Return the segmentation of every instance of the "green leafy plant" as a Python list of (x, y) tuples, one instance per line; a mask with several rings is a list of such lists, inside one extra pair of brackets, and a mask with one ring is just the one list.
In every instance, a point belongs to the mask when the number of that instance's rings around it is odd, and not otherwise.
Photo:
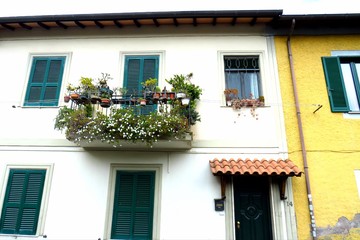
[(141, 84), (150, 91), (154, 91), (157, 84), (157, 79), (155, 78), (150, 78), (148, 79), (144, 82)]
[(95, 85), (94, 84), (94, 80), (91, 78), (85, 77), (81, 77), (79, 82), (80, 82), (79, 88), (81, 89), (82, 94), (88, 95), (89, 94), (94, 93), (97, 89)]
[(155, 87), (155, 92), (160, 93), (161, 92), (161, 88), (158, 86)]
[(186, 75), (179, 74), (181, 75), (175, 75), (171, 78), (166, 80), (174, 89), (174, 91), (179, 92), (184, 92), (190, 99), (190, 104), (187, 106), (181, 106), (178, 104), (175, 109), (181, 114), (187, 117), (188, 118), (188, 122), (192, 125), (196, 124), (197, 121), (201, 121), (200, 116), (196, 109), (197, 104), (199, 99), (202, 94), (202, 89), (198, 86), (190, 82), (194, 74), (190, 73)]

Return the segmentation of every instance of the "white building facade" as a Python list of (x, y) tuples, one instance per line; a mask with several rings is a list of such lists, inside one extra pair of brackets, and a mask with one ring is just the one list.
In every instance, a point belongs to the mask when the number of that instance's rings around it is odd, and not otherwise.
[[(279, 11), (217, 11), (211, 12), (143, 13), (103, 15), (45, 16), (0, 18), (0, 58), (3, 88), (0, 103), (2, 115), (0, 119), (0, 202), (1, 214), (0, 239), (30, 239), (46, 237), (50, 239), (241, 239), (262, 230), (256, 229), (243, 233), (239, 216), (248, 210), (250, 214), (267, 215), (268, 221), (261, 224), (266, 225), (264, 232), (274, 239), (297, 239), (292, 195), (291, 178), (286, 181), (279, 180), (280, 173), (272, 177), (254, 177), (260, 175), (261, 171), (247, 172), (249, 176), (236, 180), (241, 171), (223, 175), (212, 171), (209, 162), (215, 159), (242, 162), (246, 159), (286, 159), (287, 148), (273, 37), (266, 30), (266, 24), (279, 15)], [(54, 129), (54, 120), (60, 107), (70, 105), (62, 100), (68, 83), (76, 83), (81, 76), (97, 78), (102, 73), (109, 73), (114, 78), (108, 83), (113, 87), (125, 86), (126, 60), (130, 57), (154, 57), (158, 63), (157, 72), (158, 84), (164, 87), (173, 75), (193, 73), (192, 83), (201, 87), (202, 93), (197, 109), (202, 120), (192, 127), (193, 136), (191, 141), (165, 141), (163, 145), (151, 148), (139, 143), (129, 143), (117, 148), (95, 144), (85, 148), (67, 140), (63, 133)], [(245, 94), (257, 92), (255, 97), (264, 96), (266, 105), (256, 108), (254, 117), (249, 107), (235, 110), (227, 106), (224, 92), (231, 79), (248, 71), (256, 74), (256, 84), (251, 83)], [(266, 184), (265, 197), (268, 211), (256, 209), (256, 200), (244, 210), (236, 210), (239, 193), (236, 186), (243, 188), (242, 182), (257, 185)], [(33, 69), (37, 60), (60, 61), (61, 68), (37, 68), (38, 72), (58, 71), (59, 78), (54, 85), (36, 84)], [(56, 101), (49, 104), (32, 104), (31, 87), (42, 89), (55, 87), (47, 93)], [(254, 68), (241, 69), (241, 62), (256, 63)], [(285, 190), (279, 190), (279, 183), (287, 184)], [(233, 85), (241, 91), (247, 87)], [(285, 178), (294, 173), (285, 172)], [(223, 199), (216, 205), (214, 199)], [(258, 184), (257, 178), (266, 180)], [(39, 100), (46, 100), (46, 96), (41, 96)], [(142, 197), (151, 200), (141, 202)], [(281, 198), (280, 191), (287, 196)], [(131, 205), (127, 209), (126, 200)]]

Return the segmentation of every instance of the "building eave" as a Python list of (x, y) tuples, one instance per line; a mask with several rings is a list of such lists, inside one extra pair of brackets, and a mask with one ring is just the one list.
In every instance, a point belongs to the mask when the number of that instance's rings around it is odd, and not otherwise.
[(184, 25), (192, 25), (194, 26), (206, 24), (214, 25), (223, 24), (235, 25), (239, 23), (253, 25), (267, 23), (274, 21), (282, 14), (282, 10), (228, 10), (224, 11), (183, 11), (161, 12), (142, 12), (120, 13), (85, 14), (55, 15), (24, 16), (8, 17), (0, 17), (0, 29), (11, 30), (13, 31), (19, 29), (31, 30), (35, 28), (42, 28), (48, 30), (55, 28), (61, 28), (65, 29), (72, 28), (82, 28), (93, 27), (104, 28), (110, 26), (116, 26), (120, 28), (127, 26), (133, 26), (140, 27), (146, 25), (154, 25), (158, 27), (164, 25), (171, 25), (175, 26)]

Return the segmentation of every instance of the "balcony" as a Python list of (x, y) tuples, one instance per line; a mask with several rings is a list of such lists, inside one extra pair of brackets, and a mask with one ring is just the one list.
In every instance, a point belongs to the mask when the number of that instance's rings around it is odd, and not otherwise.
[(129, 94), (120, 94), (103, 85), (84, 92), (84, 88), (72, 90), (63, 100), (68, 104), (60, 108), (55, 123), (55, 129), (64, 131), (67, 139), (86, 149), (101, 149), (124, 150), (142, 149), (147, 150), (161, 150), (165, 151), (174, 150), (186, 150), (191, 148), (192, 138), (191, 126), (201, 119), (195, 109), (197, 99), (201, 93), (201, 89), (199, 87), (198, 97), (194, 98), (192, 94), (186, 94), (182, 91), (166, 91), (166, 88), (159, 92), (153, 88), (151, 90), (145, 87), (141, 95)]

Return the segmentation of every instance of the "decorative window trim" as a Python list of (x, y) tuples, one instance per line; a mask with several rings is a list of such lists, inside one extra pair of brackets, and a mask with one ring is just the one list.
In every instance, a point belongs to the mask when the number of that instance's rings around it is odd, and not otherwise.
[(111, 164), (110, 169), (110, 173), (108, 193), (107, 206), (105, 224), (104, 239), (110, 239), (111, 237), (113, 209), (114, 199), (115, 195), (115, 191), (116, 175), (117, 171), (155, 171), (155, 182), (154, 201), (153, 224), (153, 230), (152, 239), (160, 239), (160, 205), (161, 193), (162, 171), (162, 165), (158, 164), (143, 164), (139, 165), (125, 164)]
[[(72, 54), (71, 52), (60, 52), (56, 53), (30, 53), (28, 57), (27, 70), (26, 77), (24, 83), (23, 90), (21, 98), (21, 107), (26, 108), (56, 108), (62, 104), (63, 104), (64, 99), (60, 96), (63, 96), (67, 84), (67, 80), (69, 75), (69, 71)], [(29, 106), (25, 105), (26, 96), (27, 92), (27, 88), (29, 83), (32, 67), (33, 61), (35, 57), (65, 57), (63, 72), (62, 82), (60, 86), (59, 95), (58, 105), (56, 106)]]
[[(23, 236), (29, 237), (44, 236), (44, 228), (46, 220), (46, 216), (48, 205), (50, 192), (51, 184), (53, 173), (54, 164), (49, 164), (29, 165), (11, 164), (7, 164), (5, 168), (4, 178), (3, 179), (3, 183), (1, 187), (0, 204), (0, 211), (2, 211), (9, 178), (10, 170), (13, 169), (25, 169), (23, 170), (31, 169), (38, 170), (36, 169), (46, 170), (46, 174), (43, 189), (43, 193), (39, 215), (38, 222), (37, 230), (35, 235), (29, 235), (11, 234), (11, 236), (20, 237), (25, 237)], [(0, 240), (4, 236), (10, 236), (7, 234), (0, 234)]]

